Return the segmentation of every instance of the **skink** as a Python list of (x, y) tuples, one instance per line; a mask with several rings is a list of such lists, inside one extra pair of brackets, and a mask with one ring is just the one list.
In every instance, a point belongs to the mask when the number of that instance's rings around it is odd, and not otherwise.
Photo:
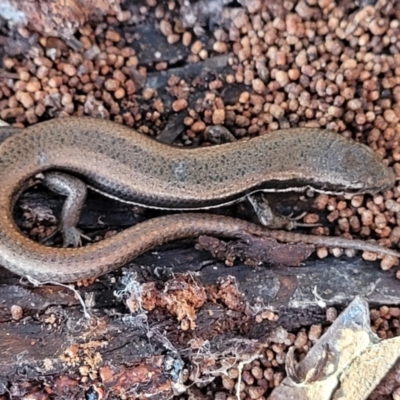
[[(210, 209), (242, 200), (250, 194), (262, 191), (282, 191), (312, 189), (319, 192), (336, 193), (374, 193), (393, 186), (395, 179), (392, 170), (384, 165), (369, 148), (329, 131), (311, 128), (296, 128), (277, 131), (251, 139), (216, 146), (191, 149), (166, 146), (117, 123), (85, 117), (71, 117), (44, 122), (14, 133), (0, 145), (0, 264), (14, 272), (41, 280), (53, 280), (65, 282), (97, 276), (116, 268), (155, 245), (178, 238), (206, 234), (230, 236), (239, 229), (270, 232), (264, 228), (238, 220), (208, 215), (209, 223), (204, 223), (204, 218), (193, 215), (169, 216), (136, 226), (98, 243), (80, 248), (69, 249), (49, 248), (33, 242), (20, 233), (12, 218), (14, 204), (26, 181), (35, 174), (51, 170), (67, 171), (81, 178), (92, 187), (108, 196), (142, 206), (174, 210)], [(376, 246), (377, 252), (395, 255), (399, 253)]]

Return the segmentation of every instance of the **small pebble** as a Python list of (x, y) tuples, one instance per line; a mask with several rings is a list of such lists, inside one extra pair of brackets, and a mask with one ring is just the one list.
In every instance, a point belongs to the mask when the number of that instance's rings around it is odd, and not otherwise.
[(224, 124), (225, 120), (225, 110), (223, 109), (215, 109), (212, 116), (212, 123), (215, 125), (220, 125)]
[(206, 126), (204, 122), (202, 121), (196, 121), (191, 127), (191, 129), (192, 131), (197, 133), (202, 132), (205, 130)]
[(328, 249), (324, 247), (321, 247), (316, 250), (317, 257), (321, 259), (326, 258), (329, 254)]
[(178, 99), (172, 103), (172, 107), (173, 111), (178, 112), (179, 112), (187, 108), (188, 105), (187, 100), (183, 99)]
[(382, 259), (380, 263), (380, 266), (382, 270), (388, 270), (392, 268), (393, 266), (397, 266), (399, 263), (399, 259), (396, 257), (388, 255), (385, 255)]
[(18, 305), (12, 305), (10, 310), (11, 312), (11, 316), (13, 320), (18, 321), (23, 318), (23, 308)]
[(367, 261), (376, 261), (377, 259), (377, 255), (378, 254), (367, 251), (364, 251), (362, 255), (362, 258)]
[(218, 53), (226, 53), (227, 51), (227, 44), (223, 42), (217, 41), (216, 41), (213, 46), (213, 50)]

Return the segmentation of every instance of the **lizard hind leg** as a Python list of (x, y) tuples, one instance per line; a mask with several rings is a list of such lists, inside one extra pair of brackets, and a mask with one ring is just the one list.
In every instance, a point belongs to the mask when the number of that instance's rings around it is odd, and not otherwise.
[(66, 197), (63, 207), (58, 228), (63, 238), (63, 247), (73, 246), (74, 247), (82, 246), (82, 239), (83, 235), (76, 226), (79, 221), (80, 214), (87, 196), (87, 189), (86, 184), (77, 178), (62, 172), (46, 172), (42, 182), (49, 190)]

